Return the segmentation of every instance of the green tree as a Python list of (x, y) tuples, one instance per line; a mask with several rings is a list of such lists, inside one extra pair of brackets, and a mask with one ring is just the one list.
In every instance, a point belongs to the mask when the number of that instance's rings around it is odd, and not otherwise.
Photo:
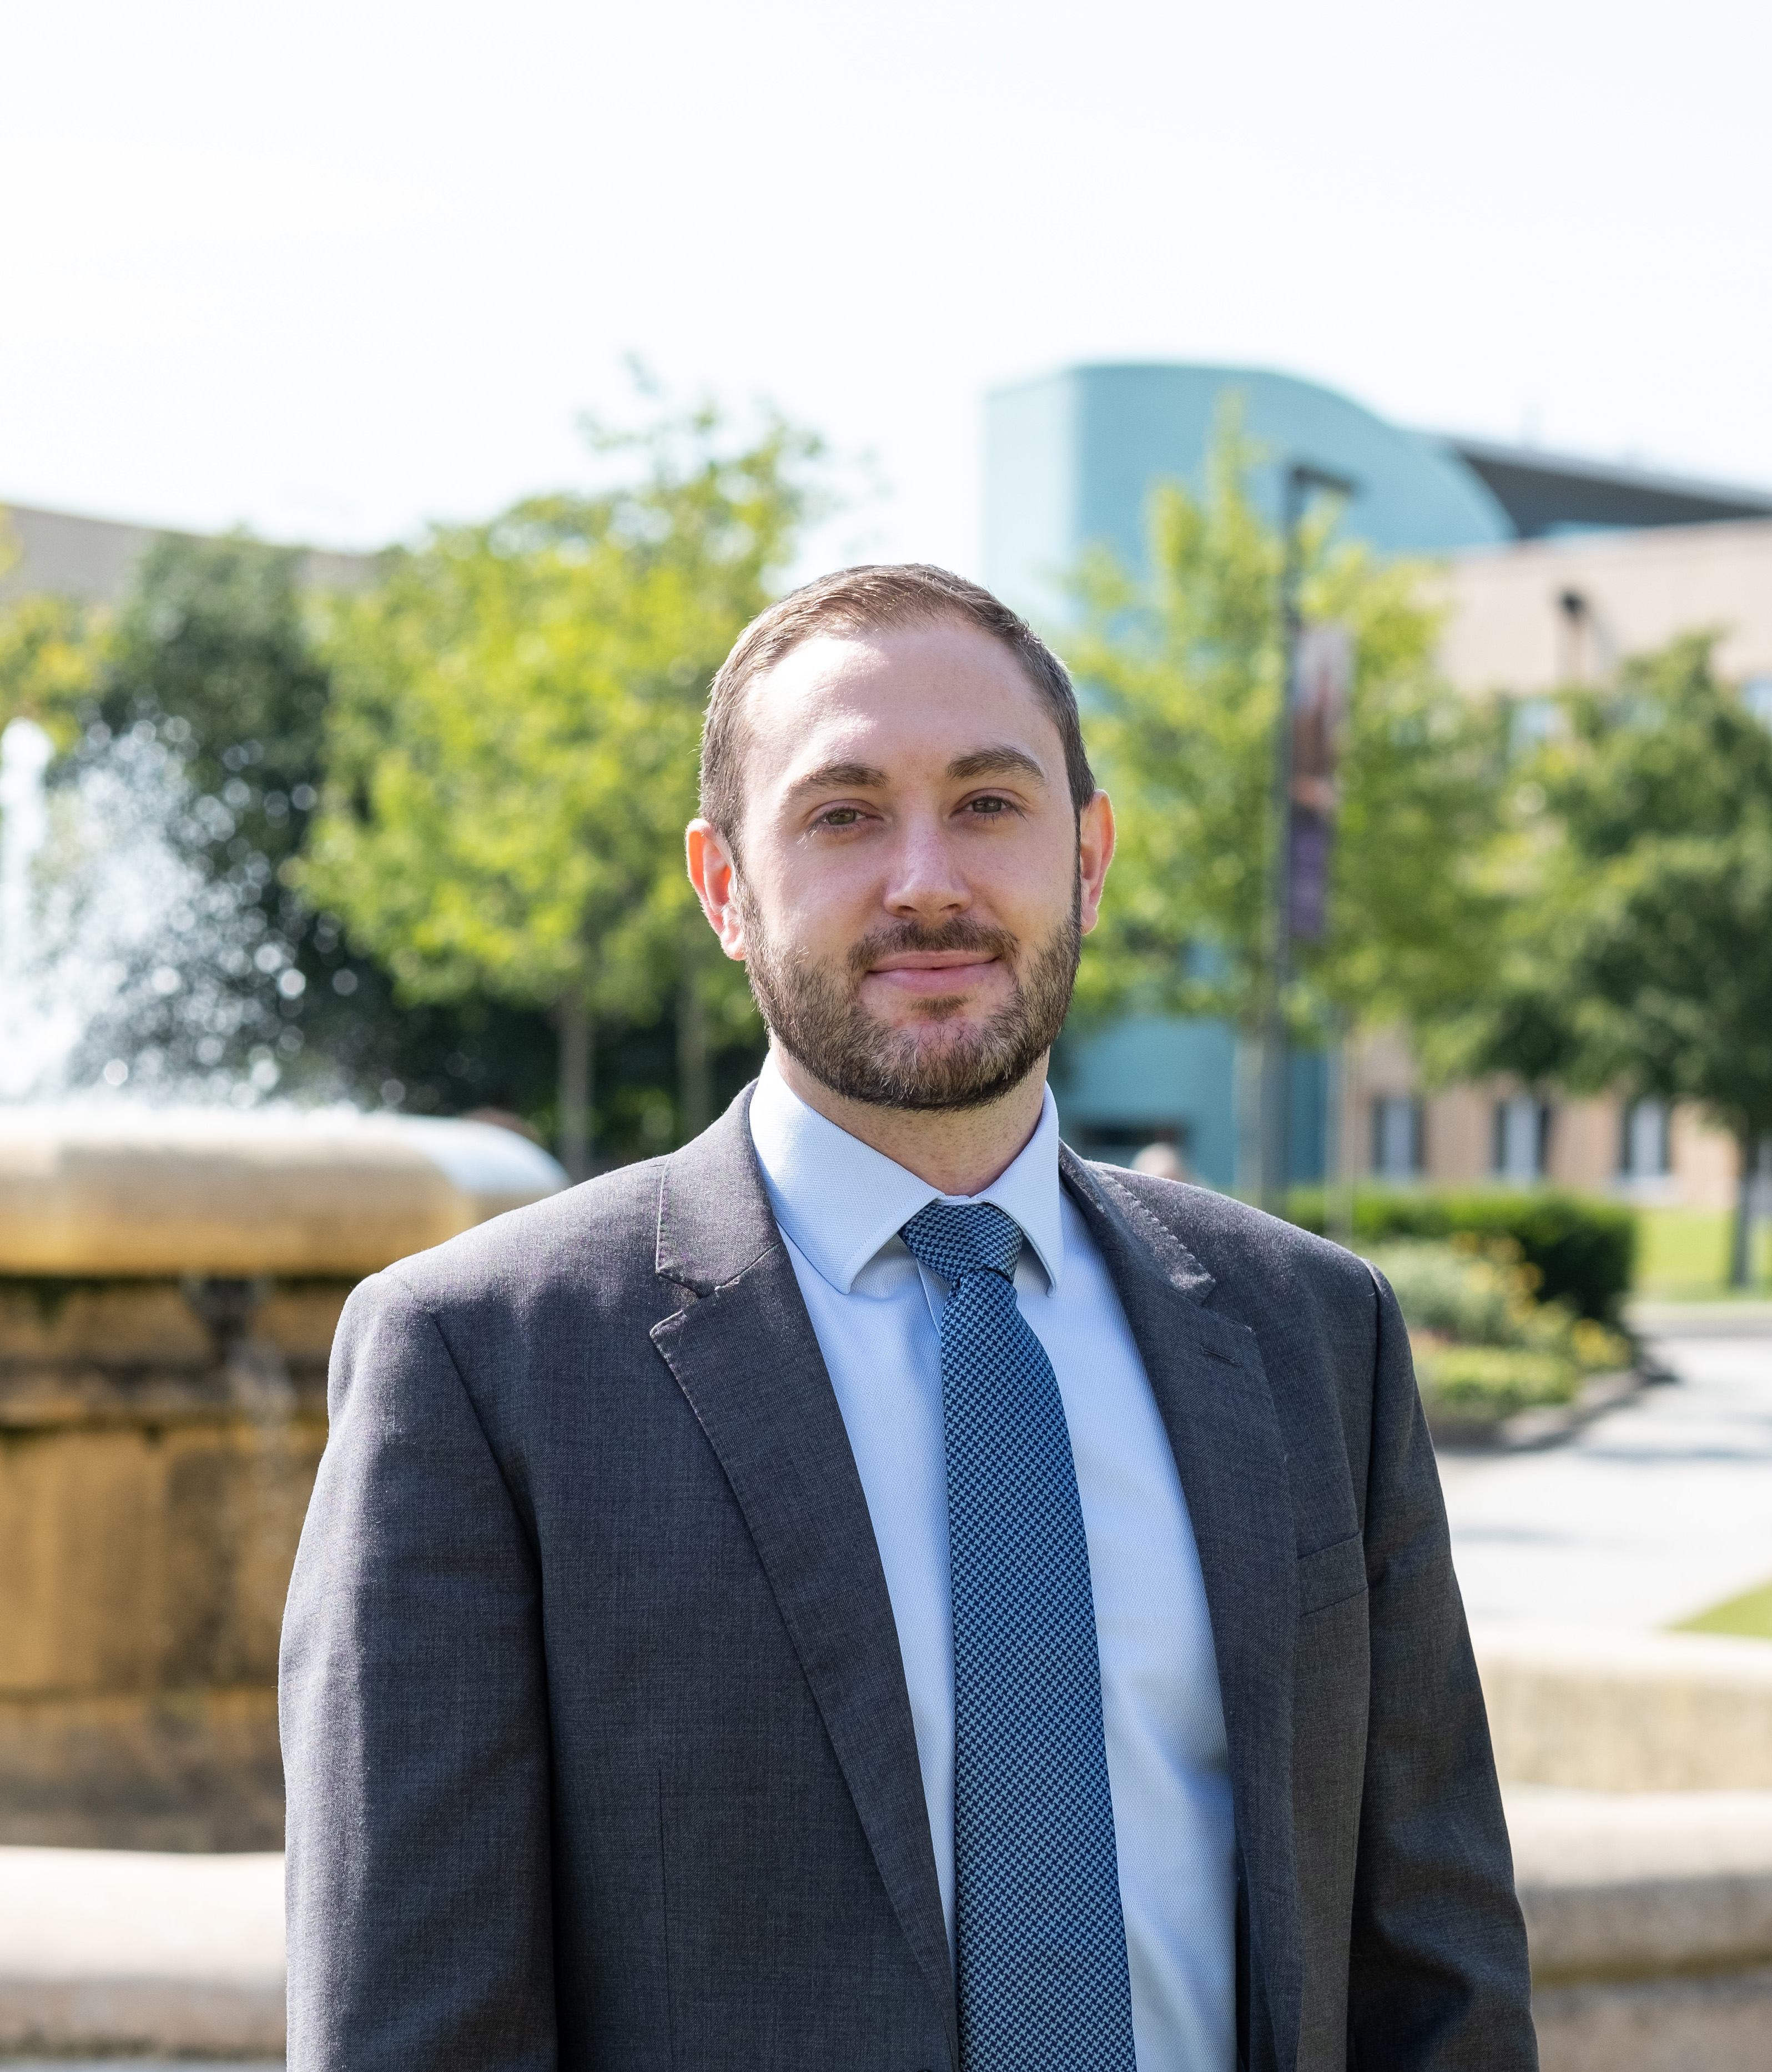
[(101, 634), (97, 615), (72, 599), (28, 594), (0, 605), (0, 730), (14, 717), (28, 717), (41, 724), (63, 747), (73, 742), (80, 730), (77, 708), (91, 696), (100, 664)]
[[(1086, 1010), (1140, 1007), (1228, 1019), (1252, 1037), (1272, 1005), (1271, 886), (1279, 833), (1273, 800), (1274, 743), (1284, 686), (1280, 595), (1285, 544), (1248, 491), (1252, 450), (1233, 420), (1219, 428), (1201, 500), (1174, 484), (1159, 485), (1149, 501), (1148, 575), (1133, 575), (1104, 550), (1088, 556), (1075, 583), (1082, 623), (1063, 641), (1082, 687), (1087, 736), (1100, 777), (1115, 797), (1122, 833), (1112, 890), (1084, 964), (1078, 997)], [(1363, 545), (1334, 540), (1331, 512), (1318, 512), (1304, 526), (1301, 602), (1306, 619), (1341, 622), (1355, 641), (1355, 678), (1341, 746), (1340, 801), (1326, 939), (1297, 947), (1295, 980), (1282, 1006), (1296, 1036), (1321, 1038), (1330, 1027), (1416, 1019), (1464, 1001), (1483, 971), (1499, 907), (1482, 866), (1494, 819), (1499, 771), (1497, 722), (1490, 709), (1454, 693), (1433, 668), (1439, 619), (1422, 598), (1422, 565), (1378, 561)]]
[[(0, 602), (0, 731), (14, 717), (28, 717), (44, 727), (64, 749), (80, 732), (79, 707), (91, 694), (100, 664), (106, 615), (82, 600), (49, 594), (15, 591)], [(0, 508), (0, 580), (10, 576), (21, 558), (16, 536), (4, 506)]]
[[(286, 881), (319, 786), (331, 671), (316, 647), (302, 555), (236, 536), (219, 540), (162, 537), (143, 556), (117, 608), (101, 608), (56, 596), (25, 594), (0, 606), (0, 724), (21, 713), (43, 723), (63, 752), (51, 775), (57, 790), (102, 776), (121, 788), (131, 824), (159, 816), (158, 837), (195, 874), (153, 939), (131, 930), (126, 968), (95, 1006), (72, 1068), (76, 1075), (117, 1055), (175, 1085), (218, 1071), (234, 1080), (273, 1067), (283, 1084), (435, 1110), (476, 1102), (528, 1111), (551, 1103), (553, 1034), (537, 1016), (489, 1001), (405, 1007), (394, 1002), (390, 977), (372, 959), (349, 953), (337, 915), (307, 909)], [(66, 903), (98, 857), (82, 853), (92, 838), (120, 832), (93, 827), (87, 845), (58, 843), (51, 857)], [(183, 982), (170, 994), (151, 982), (176, 968)]]
[[(94, 1057), (152, 1055), (175, 1079), (222, 1066), (243, 1075), (254, 1050), (285, 1067), (302, 1044), (299, 952), (306, 919), (277, 880), (278, 864), (294, 852), (317, 778), (326, 680), (301, 627), (295, 574), (300, 558), (240, 537), (211, 541), (163, 536), (142, 557), (121, 607), (112, 612), (54, 596), (26, 596), (9, 606), (0, 624), (0, 701), (44, 720), (63, 752), (51, 775), (57, 790), (109, 776), (112, 803), (136, 837), (157, 815), (154, 837), (189, 868), (166, 919), (164, 940), (133, 929), (108, 998), (93, 1009), (76, 1070)], [(103, 887), (87, 884), (101, 849), (123, 837), (116, 820), (86, 828), (60, 856), (64, 902), (104, 905)]]
[(329, 975), (325, 935), (286, 880), (318, 798), (331, 675), (314, 644), (302, 584), (304, 553), (234, 535), (214, 540), (162, 535), (141, 557), (122, 604), (97, 644), (93, 679), (79, 709), (84, 733), (57, 775), (65, 783), (104, 758), (124, 751), (132, 789), (164, 783), (168, 845), (199, 870), (204, 892), (168, 917), (176, 942), (141, 946), (150, 961), (165, 955), (202, 974), (202, 984), (160, 996), (142, 986), (119, 994), (123, 1026), (95, 1029), (102, 1047), (156, 1053), (175, 1077), (217, 1070), (230, 1074), (327, 1075), (335, 1049), (348, 1053), (360, 1020), (319, 981)]
[(1748, 1278), (1753, 1171), (1759, 1148), (1772, 1137), (1772, 735), (1714, 672), (1712, 635), (1693, 635), (1624, 666), (1615, 687), (1569, 690), (1560, 701), (1568, 725), (1515, 770), (1502, 873), (1515, 894), (1504, 948), (1490, 988), (1444, 1031), (1443, 1054), (1450, 1064), (1589, 1092), (1618, 1087), (1639, 1096), (1699, 1103), (1737, 1142), (1741, 1178), (1730, 1276), (1739, 1285)]
[[(329, 676), (305, 623), (301, 578), (304, 553), (236, 535), (212, 540), (164, 535), (152, 544), (139, 564), (109, 648), (97, 702), (99, 719), (113, 734), (144, 718), (180, 746), (186, 773), (201, 794), (220, 795), (238, 777), (230, 818), (254, 851), (278, 861), (298, 847), (320, 771)], [(212, 837), (198, 840), (220, 860)]]
[(681, 866), (682, 826), (693, 811), (700, 717), (712, 676), (741, 627), (767, 602), (792, 553), (808, 506), (816, 442), (778, 420), (735, 452), (716, 413), (706, 409), (602, 446), (639, 459), (635, 478), (602, 494), (531, 499), (489, 524), (442, 530), (417, 552), (391, 555), (378, 585), (338, 606), (329, 646), (338, 678), (324, 806), (300, 875), (309, 896), (345, 917), (353, 944), (386, 960), (408, 1001), (455, 1001), (479, 994), (546, 1010), (559, 1033), (559, 1147), (569, 1170), (586, 1170), (594, 1027), (643, 1022), (673, 1006), (679, 1038), (680, 1128), (705, 1120), (709, 1043), (749, 1018), (749, 999), (699, 923)]

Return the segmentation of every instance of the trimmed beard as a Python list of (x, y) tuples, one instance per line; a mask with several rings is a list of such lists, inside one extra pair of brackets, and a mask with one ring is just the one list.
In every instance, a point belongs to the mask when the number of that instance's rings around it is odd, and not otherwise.
[[(747, 976), (754, 999), (774, 1039), (830, 1092), (873, 1106), (918, 1112), (954, 1112), (982, 1108), (1003, 1097), (1033, 1070), (1062, 1030), (1073, 992), (1081, 949), (1079, 866), (1068, 914), (1027, 959), (1025, 977), (1016, 936), (959, 918), (933, 928), (911, 920), (873, 932), (853, 946), (841, 972), (774, 941), (741, 879), (738, 896), (748, 940)], [(894, 1030), (864, 1008), (858, 996), (861, 981), (882, 956), (970, 949), (1001, 960), (1014, 980), (1011, 997), (981, 1027), (948, 1041), (933, 1041), (927, 1030)], [(925, 1019), (939, 1025), (962, 1012), (958, 995), (934, 997), (922, 1004)]]

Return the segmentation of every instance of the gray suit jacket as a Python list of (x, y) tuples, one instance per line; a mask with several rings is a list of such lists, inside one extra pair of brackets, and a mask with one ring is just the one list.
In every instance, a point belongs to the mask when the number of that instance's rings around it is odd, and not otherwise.
[[(955, 1995), (905, 1681), (885, 1581), (842, 1420), (750, 1149), (746, 1097), (693, 1145), (483, 1226), (365, 1282), (347, 1304), (333, 1355), (331, 1437), (301, 1543), (283, 1635), (291, 2072), (945, 2072), (956, 2064)], [(1240, 2041), (1251, 2072), (1347, 2066), (1528, 2072), (1534, 2062), (1525, 1945), (1480, 1695), (1401, 1321), (1390, 1291), (1351, 1255), (1211, 1193), (1079, 1161), (1066, 1151), (1062, 1171), (1116, 1284), (1175, 1451), (1204, 1569), (1227, 1727), (1239, 1855)]]

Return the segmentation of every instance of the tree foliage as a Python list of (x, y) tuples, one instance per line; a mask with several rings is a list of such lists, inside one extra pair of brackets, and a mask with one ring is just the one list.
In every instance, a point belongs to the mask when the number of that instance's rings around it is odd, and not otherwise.
[[(216, 540), (163, 536), (143, 555), (116, 608), (29, 593), (0, 608), (0, 722), (22, 713), (46, 726), (62, 750), (51, 779), (61, 802), (114, 800), (126, 823), (77, 832), (66, 813), (43, 863), (58, 881), (51, 905), (64, 921), (47, 950), (89, 964), (100, 937), (110, 976), (101, 989), (76, 971), (57, 980), (80, 995), (88, 1023), (68, 1068), (76, 1079), (115, 1056), (131, 1064), (133, 1083), (256, 1083), (434, 1110), (479, 1103), (528, 1112), (551, 1104), (553, 1035), (535, 1017), (477, 1000), (440, 1007), (397, 1007), (389, 977), (372, 958), (351, 954), (336, 915), (306, 906), (289, 882), (321, 782), (331, 670), (316, 644), (302, 556), (236, 535)], [(109, 919), (95, 908), (114, 896), (123, 853), (150, 867), (127, 890), (133, 906), (163, 902), (157, 931), (146, 911)], [(91, 849), (100, 835), (119, 857), (113, 870)]]
[[(1620, 1087), (1638, 1096), (1700, 1103), (1738, 1141), (1745, 1180), (1758, 1145), (1772, 1131), (1772, 734), (1715, 674), (1712, 636), (1692, 635), (1625, 665), (1614, 687), (1571, 689), (1560, 701), (1567, 726), (1515, 768), (1500, 870), (1514, 892), (1503, 955), (1485, 993), (1446, 1030), (1446, 1060), (1469, 1071), (1499, 1071), (1580, 1092)], [(1745, 1204), (1737, 1266), (1744, 1264)]]
[(25, 594), (0, 606), (0, 730), (14, 717), (28, 717), (42, 725), (61, 747), (69, 745), (80, 731), (76, 708), (91, 694), (99, 664), (103, 623), (102, 616), (75, 600), (46, 594)]
[[(1233, 421), (1220, 427), (1203, 500), (1173, 483), (1158, 486), (1150, 501), (1147, 575), (1133, 575), (1103, 550), (1087, 557), (1076, 585), (1083, 623), (1063, 643), (1079, 680), (1092, 758), (1116, 806), (1122, 841), (1104, 919), (1085, 959), (1079, 1001), (1096, 1011), (1133, 1005), (1257, 1025), (1269, 1001), (1271, 882), (1278, 836), (1273, 801), (1274, 741), (1284, 689), (1280, 591), (1285, 543), (1252, 500), (1246, 482), (1252, 453)], [(1339, 823), (1332, 866), (1330, 933), (1322, 944), (1297, 946), (1297, 979), (1285, 1006), (1297, 1033), (1316, 1033), (1331, 1009), (1355, 1024), (1413, 1018), (1463, 998), (1482, 968), (1499, 911), (1481, 861), (1494, 824), (1498, 779), (1496, 722), (1489, 709), (1457, 695), (1434, 672), (1437, 617), (1420, 599), (1425, 569), (1333, 538), (1330, 513), (1315, 513), (1305, 527), (1301, 600), (1305, 617), (1342, 622), (1355, 637), (1355, 672), (1341, 751)]]
[(345, 917), (353, 943), (385, 960), (408, 1001), (450, 1001), (480, 994), (552, 1012), (570, 1046), (594, 1022), (644, 1022), (675, 998), (686, 1021), (711, 1018), (716, 1033), (745, 1025), (750, 1012), (741, 979), (705, 947), (681, 863), (682, 827), (694, 809), (699, 722), (712, 676), (740, 628), (767, 602), (792, 553), (808, 504), (814, 442), (778, 420), (735, 452), (716, 413), (706, 409), (605, 446), (640, 463), (631, 479), (603, 493), (528, 500), (489, 524), (439, 530), (419, 550), (389, 556), (380, 582), (338, 606), (328, 643), (339, 687), (331, 718), (326, 799), (301, 877), (309, 896)]
[[(301, 627), (297, 574), (301, 557), (238, 536), (211, 541), (166, 536), (150, 545), (115, 611), (51, 595), (24, 596), (0, 616), (0, 697), (46, 723), (62, 752), (51, 771), (51, 789), (65, 807), (43, 865), (56, 882), (45, 911), (58, 918), (45, 949), (61, 960), (61, 982), (81, 991), (82, 968), (105, 944), (109, 983), (86, 1001), (86, 1036), (68, 1064), (76, 1076), (95, 1059), (148, 1060), (164, 1082), (182, 1084), (216, 1069), (243, 1079), (250, 1066), (273, 1082), (300, 1050), (306, 975), (298, 968), (308, 919), (278, 880), (278, 865), (294, 853), (316, 793), (326, 679)], [(131, 860), (107, 871), (105, 848)]]
[(301, 550), (275, 548), (239, 534), (211, 539), (162, 535), (145, 553), (101, 648), (93, 682), (80, 709), (87, 731), (62, 772), (69, 779), (114, 743), (150, 744), (164, 755), (171, 785), (167, 839), (207, 882), (210, 929), (195, 929), (175, 912), (170, 924), (193, 939), (177, 947), (211, 966), (204, 987), (168, 995), (150, 1026), (137, 1012), (126, 1036), (136, 1049), (150, 1045), (174, 1075), (257, 1070), (263, 1082), (308, 1079), (336, 1092), (360, 1082), (377, 1034), (363, 1009), (374, 996), (373, 974), (352, 968), (347, 982), (353, 994), (368, 980), (368, 996), (347, 1003), (329, 984), (341, 965), (335, 933), (299, 898), (290, 877), (319, 795), (331, 674), (314, 641)]

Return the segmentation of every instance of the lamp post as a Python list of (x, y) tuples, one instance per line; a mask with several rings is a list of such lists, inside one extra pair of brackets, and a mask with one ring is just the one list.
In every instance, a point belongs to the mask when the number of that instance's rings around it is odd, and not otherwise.
[(1289, 1123), (1289, 1065), (1284, 998), (1292, 976), (1292, 811), (1293, 720), (1298, 688), (1298, 655), (1302, 623), (1298, 602), (1302, 557), (1300, 531), (1308, 500), (1314, 492), (1350, 498), (1357, 487), (1352, 480), (1306, 464), (1293, 463), (1285, 475), (1282, 508), (1283, 556), (1280, 598), (1284, 679), (1274, 745), (1273, 816), (1276, 832), (1270, 890), (1270, 972), (1262, 1035), (1260, 1112), (1260, 1205), (1271, 1214), (1284, 1214), (1287, 1191)]

